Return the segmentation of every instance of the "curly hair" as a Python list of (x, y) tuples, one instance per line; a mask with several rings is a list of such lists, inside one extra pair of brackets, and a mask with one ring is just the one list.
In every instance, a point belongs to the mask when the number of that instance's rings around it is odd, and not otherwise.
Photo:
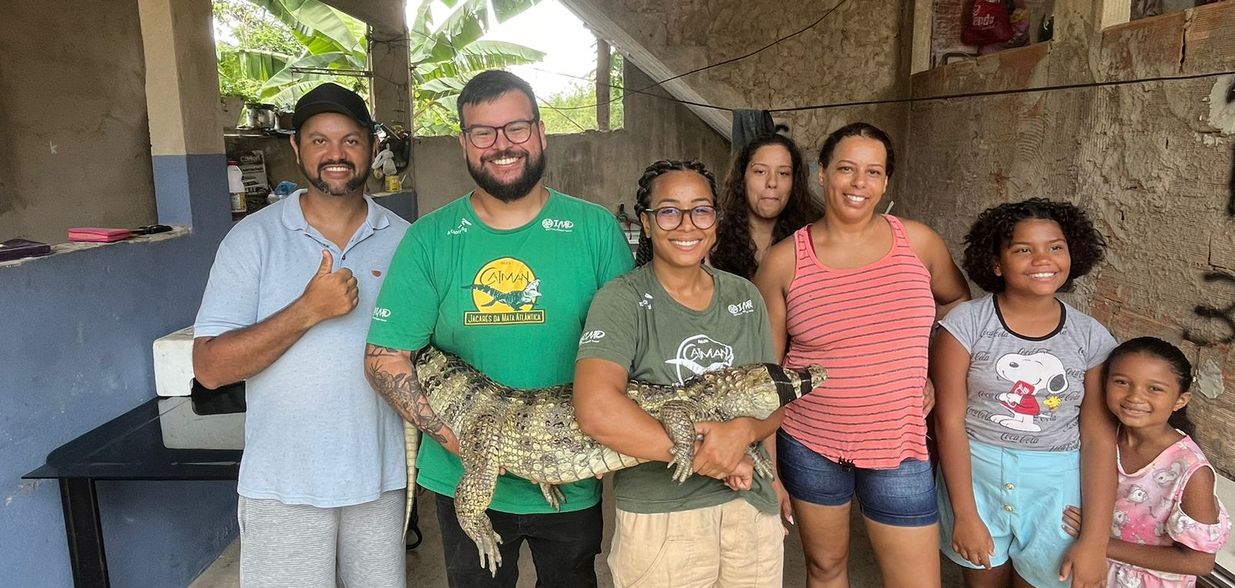
[(830, 162), (836, 148), (843, 139), (851, 137), (858, 136), (876, 140), (883, 144), (886, 154), (885, 171), (886, 177), (890, 179), (893, 175), (895, 164), (895, 155), (892, 141), (887, 133), (875, 126), (864, 122), (856, 122), (844, 126), (832, 132), (825, 140), (820, 149), (818, 162), (825, 170)]
[[(1111, 351), (1103, 367), (1104, 380), (1115, 360), (1126, 355), (1138, 353), (1154, 357), (1164, 362), (1177, 379), (1180, 394), (1187, 393), (1193, 380), (1192, 364), (1181, 350), (1167, 341), (1154, 337), (1138, 337), (1123, 342)], [(1168, 421), (1169, 425), (1191, 436), (1195, 433), (1195, 426), (1188, 417), (1185, 406), (1172, 413)]]
[(795, 142), (790, 138), (777, 134), (769, 134), (755, 139), (735, 156), (725, 182), (719, 205), (723, 215), (718, 224), (716, 248), (710, 258), (713, 267), (750, 279), (758, 267), (755, 260), (756, 246), (751, 236), (749, 219), (750, 209), (746, 187), (746, 172), (754, 155), (760, 148), (776, 144), (787, 150), (791, 158), (792, 182), (787, 204), (777, 218), (773, 230), (772, 243), (778, 242), (822, 215), (822, 208), (809, 191), (807, 166)]
[[(714, 202), (716, 201), (716, 185), (714, 176), (699, 160), (661, 160), (653, 163), (647, 167), (638, 181), (638, 188), (636, 192), (635, 205), (636, 215), (641, 217), (651, 206), (651, 193), (656, 179), (666, 173), (673, 171), (691, 171), (699, 174), (707, 180)], [(653, 256), (652, 242), (640, 222), (640, 234), (635, 257), (636, 266), (642, 266), (650, 262)]]
[(987, 292), (998, 293), (1003, 291), (1006, 285), (1003, 277), (995, 274), (995, 263), (1010, 240), (1017, 223), (1028, 219), (1052, 220), (1058, 224), (1067, 242), (1071, 263), (1069, 276), (1059, 291), (1066, 292), (1071, 290), (1074, 280), (1088, 274), (1103, 258), (1106, 242), (1083, 210), (1070, 203), (1038, 198), (1032, 198), (1019, 202), (1002, 204), (988, 209), (979, 214), (964, 239), (963, 268), (970, 279)]

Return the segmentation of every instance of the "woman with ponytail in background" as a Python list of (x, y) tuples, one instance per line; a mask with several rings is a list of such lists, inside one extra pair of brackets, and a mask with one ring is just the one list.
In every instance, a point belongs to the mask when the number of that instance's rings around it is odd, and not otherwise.
[(654, 461), (615, 472), (616, 528), (608, 561), (615, 586), (699, 587), (724, 586), (780, 587), (782, 580), (784, 530), (779, 519), (780, 503), (772, 481), (754, 475), (747, 448), (770, 437), (779, 426), (780, 410), (767, 420), (740, 418), (727, 422), (700, 422), (695, 431), (702, 436), (692, 468), (695, 475), (678, 485), (667, 468), (672, 444), (662, 425), (625, 396), (629, 378), (660, 384), (677, 384), (707, 371), (774, 360), (768, 318), (758, 290), (747, 280), (703, 264), (716, 242), (718, 214), (713, 176), (697, 161), (665, 161), (651, 164), (640, 178), (635, 205), (642, 229), (634, 270), (609, 282), (595, 295), (579, 346), (574, 383), (574, 402), (581, 431), (618, 452)]

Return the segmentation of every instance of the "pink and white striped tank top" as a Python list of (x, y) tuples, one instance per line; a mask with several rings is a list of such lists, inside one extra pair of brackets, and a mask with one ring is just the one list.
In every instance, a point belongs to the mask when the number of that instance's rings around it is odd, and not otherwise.
[(930, 285), (930, 273), (912, 250), (901, 220), (885, 214), (893, 234), (893, 245), (884, 257), (863, 267), (841, 269), (824, 266), (815, 254), (809, 226), (795, 232), (796, 265), (785, 303), (789, 343), (784, 362), (787, 367), (799, 367), (814, 363), (826, 367), (828, 380), (811, 394), (788, 405), (782, 428), (795, 438), (827, 459), (866, 468), (895, 468), (906, 458), (927, 459), (926, 424), (922, 412), (923, 392), (927, 377), (927, 351), (936, 308)]

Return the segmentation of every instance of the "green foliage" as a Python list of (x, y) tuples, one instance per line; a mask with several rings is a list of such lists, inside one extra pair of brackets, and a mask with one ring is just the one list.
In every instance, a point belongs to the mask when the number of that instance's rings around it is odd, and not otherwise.
[[(221, 94), (241, 96), (249, 102), (273, 103), (288, 109), (304, 92), (323, 81), (333, 81), (367, 95), (366, 78), (330, 74), (331, 70), (367, 70), (367, 26), (318, 0), (213, 0)], [(467, 80), (480, 71), (534, 63), (543, 59), (544, 53), (518, 44), (481, 39), (494, 23), (504, 22), (535, 5), (540, 0), (420, 0), (410, 31), (410, 58), (414, 89), (415, 135), (455, 134), (460, 131), (454, 103)], [(540, 110), (550, 133), (570, 133), (597, 128), (594, 82), (580, 82), (573, 90), (545, 99)], [(611, 108), (611, 128), (622, 127), (621, 89), (613, 89)], [(612, 62), (611, 84), (621, 86), (622, 58), (615, 53)], [(432, 6), (448, 9), (440, 22), (433, 22)]]
[(348, 75), (333, 75), (330, 70), (364, 71), (367, 67), (367, 25), (317, 0), (214, 0), (213, 7), (215, 19), (221, 95), (240, 95), (250, 102), (272, 103), (289, 109), (304, 92), (323, 81), (332, 81), (367, 94), (365, 78)]
[[(459, 133), (459, 125), (454, 106), (458, 94), (471, 76), (486, 69), (497, 69), (540, 61), (544, 53), (518, 44), (481, 39), (493, 22), (502, 23), (534, 5), (540, 0), (421, 0), (410, 30), (412, 75), (414, 83), (414, 132), (418, 135), (438, 135)], [(432, 21), (432, 8), (435, 4), (450, 10), (439, 24)]]
[(285, 54), (296, 54), (302, 49), (302, 45), (284, 24), (267, 11), (260, 8), (248, 0), (214, 0), (212, 8), (217, 30), (225, 30), (235, 39), (235, 43), (221, 41), (220, 45), (268, 51)]
[[(590, 81), (579, 81), (571, 90), (559, 93), (543, 100), (541, 107), (541, 117), (546, 126), (546, 132), (553, 134), (575, 133), (598, 129), (597, 116), (597, 98), (593, 73)], [(609, 107), (610, 113), (610, 130), (624, 127), (622, 60), (621, 54), (614, 52), (611, 57), (610, 80), (611, 90)]]

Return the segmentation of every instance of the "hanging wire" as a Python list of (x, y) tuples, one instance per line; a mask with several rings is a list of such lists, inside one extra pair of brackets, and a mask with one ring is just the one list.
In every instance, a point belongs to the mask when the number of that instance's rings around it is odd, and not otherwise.
[[(1190, 80), (1235, 74), (1235, 69), (1215, 72), (1170, 76), (1155, 76), (1132, 79), (1038, 86), (1024, 88), (954, 93), (934, 96), (848, 101), (795, 106), (782, 106), (767, 108), (768, 112), (777, 113), (895, 104), (909, 104), (921, 102), (942, 101), (1032, 93), (1108, 87), (1147, 83)], [(611, 88), (621, 90), (623, 94), (637, 94), (688, 106), (732, 112), (739, 108), (681, 99), (647, 91), (668, 82), (713, 68), (731, 64), (751, 57), (787, 40), (802, 34), (822, 23), (849, 0), (840, 0), (811, 23), (794, 32), (776, 39), (748, 53), (713, 63), (661, 80), (640, 88), (630, 88), (622, 84), (608, 84)], [(541, 101), (543, 105), (565, 115), (564, 111), (596, 108), (600, 103), (579, 106), (555, 107)], [(533, 67), (536, 71), (586, 81), (595, 81), (590, 78)], [(623, 96), (617, 96), (607, 102), (611, 104), (622, 99)], [(582, 129), (578, 123), (567, 117), (576, 126)], [(427, 39), (432, 37), (416, 32)]]

